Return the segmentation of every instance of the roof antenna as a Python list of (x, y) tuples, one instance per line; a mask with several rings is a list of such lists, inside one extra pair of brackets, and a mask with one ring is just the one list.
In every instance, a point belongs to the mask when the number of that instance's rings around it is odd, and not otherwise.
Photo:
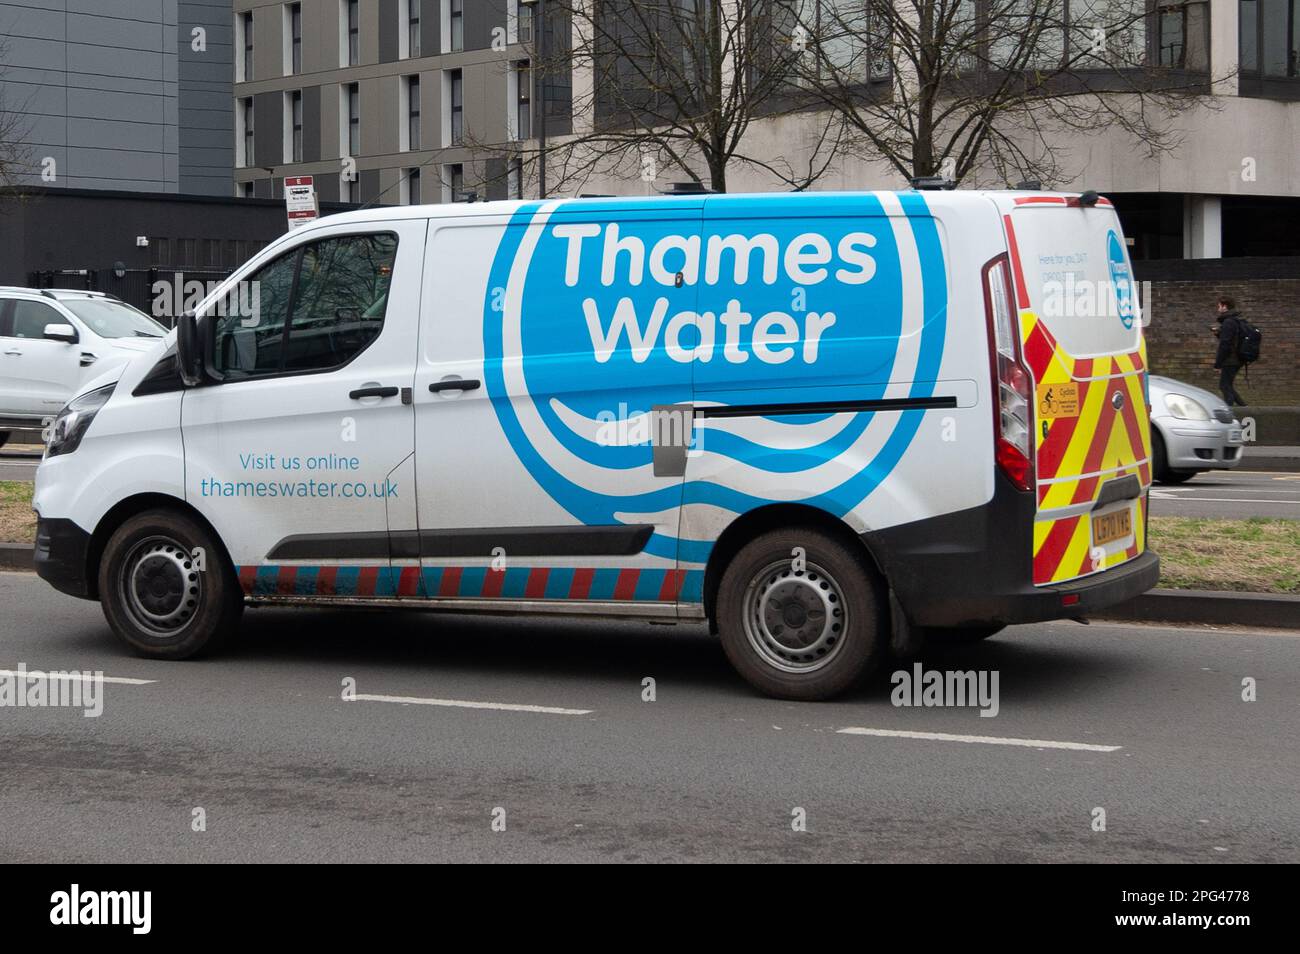
[(1094, 207), (1098, 202), (1100, 197), (1097, 191), (1089, 189), (1081, 193), (1079, 197), (1079, 202), (1081, 206), (1088, 207)]

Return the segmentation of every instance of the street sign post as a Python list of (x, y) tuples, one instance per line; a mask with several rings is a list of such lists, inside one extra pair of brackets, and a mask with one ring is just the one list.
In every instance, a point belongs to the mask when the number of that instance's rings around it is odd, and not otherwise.
[(319, 217), (319, 206), (312, 176), (297, 176), (284, 179), (284, 191), (289, 228), (293, 229), (310, 223)]

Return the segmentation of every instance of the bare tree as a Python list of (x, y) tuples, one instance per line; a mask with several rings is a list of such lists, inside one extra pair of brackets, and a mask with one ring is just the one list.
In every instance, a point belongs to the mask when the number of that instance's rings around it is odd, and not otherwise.
[(1153, 156), (1177, 147), (1176, 114), (1196, 101), (1208, 103), (1213, 81), (1208, 68), (1208, 2), (1186, 2), (1158, 8), (1149, 0), (761, 0), (775, 21), (770, 34), (781, 36), (792, 52), (787, 80), (843, 119), (849, 131), (842, 143), (845, 150), (893, 168), (907, 178), (939, 176), (1006, 183), (1020, 178), (1054, 182), (1073, 177), (1062, 162), (1083, 139), (1117, 129), (1128, 135), (1137, 151)]
[(727, 191), (730, 175), (741, 168), (761, 170), (777, 181), (797, 189), (806, 188), (823, 175), (835, 156), (841, 119), (826, 109), (814, 117), (810, 139), (798, 145), (798, 164), (747, 137), (756, 121), (789, 107), (789, 87), (781, 72), (769, 69), (773, 44), (763, 32), (769, 22), (751, 0), (545, 0), (548, 20), (562, 28), (550, 30), (553, 46), (539, 51), (532, 64), (544, 89), (549, 76), (572, 76), (572, 129), (557, 138), (519, 144), (513, 151), (535, 172), (544, 150), (549, 191), (564, 191), (597, 173), (654, 180), (686, 179), (721, 193)]
[(8, 51), (7, 41), (0, 37), (0, 188), (10, 188), (18, 185), (23, 177), (31, 172), (30, 163), (30, 148), (25, 141), (30, 130), (30, 124), (22, 109), (13, 103), (5, 77), (7, 71), (4, 67)]

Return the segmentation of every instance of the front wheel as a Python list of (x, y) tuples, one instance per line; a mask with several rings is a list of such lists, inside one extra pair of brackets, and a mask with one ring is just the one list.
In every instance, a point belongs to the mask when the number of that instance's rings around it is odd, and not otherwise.
[(116, 634), (136, 654), (151, 658), (182, 659), (215, 649), (236, 630), (243, 608), (243, 593), (220, 544), (208, 530), (187, 515), (161, 510), (142, 513), (126, 521), (110, 538), (100, 564), (98, 580), (100, 598), (106, 618)]
[(716, 607), (718, 628), (725, 653), (738, 672), (755, 688), (774, 697), (799, 700), (824, 700), (837, 695), (867, 675), (879, 663), (887, 648), (888, 627), (883, 591), (863, 554), (823, 531), (797, 528), (767, 532), (744, 546), (731, 561), (721, 580)]

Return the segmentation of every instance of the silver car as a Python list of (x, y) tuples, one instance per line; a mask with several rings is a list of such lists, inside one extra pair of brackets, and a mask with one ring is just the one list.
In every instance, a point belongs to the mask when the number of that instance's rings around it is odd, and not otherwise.
[(1243, 437), (1241, 424), (1219, 396), (1205, 390), (1169, 378), (1153, 375), (1149, 379), (1149, 399), (1151, 407), (1153, 474), (1155, 480), (1166, 483), (1182, 483), (1201, 471), (1235, 468), (1242, 459)]

